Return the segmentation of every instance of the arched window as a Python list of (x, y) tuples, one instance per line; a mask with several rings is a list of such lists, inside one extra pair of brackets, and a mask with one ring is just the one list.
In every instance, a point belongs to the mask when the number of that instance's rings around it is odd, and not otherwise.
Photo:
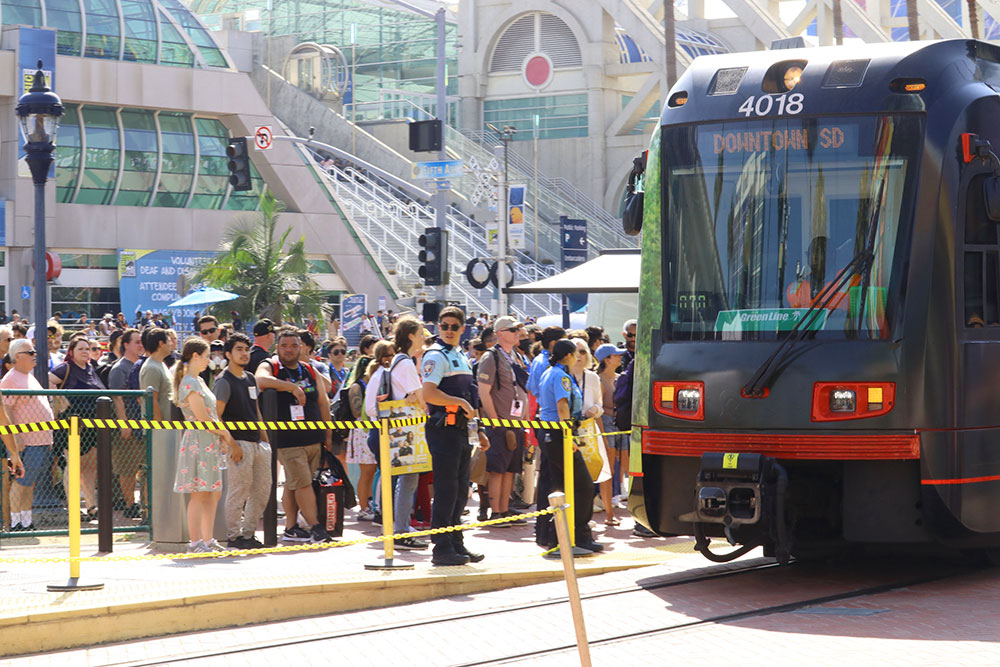
[(496, 42), (490, 64), (490, 72), (507, 72), (520, 70), (525, 59), (529, 54), (541, 52), (548, 56), (554, 68), (580, 67), (583, 63), (579, 45), (569, 26), (555, 15), (544, 12), (532, 12), (521, 16), (511, 23)]

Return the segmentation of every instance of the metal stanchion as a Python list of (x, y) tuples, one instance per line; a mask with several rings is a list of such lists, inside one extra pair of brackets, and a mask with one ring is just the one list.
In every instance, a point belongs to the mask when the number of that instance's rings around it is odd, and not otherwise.
[(557, 491), (549, 494), (549, 509), (556, 510), (553, 518), (559, 543), (559, 547), (573, 620), (581, 667), (590, 667), (591, 663), (581, 600), (574, 567), (570, 535), (573, 526), (568, 520), (568, 512), (572, 509), (572, 505), (567, 505), (565, 494)]
[[(108, 428), (96, 429), (97, 447), (97, 491), (98, 513), (98, 550), (103, 553), (113, 553), (113, 492), (114, 486), (117, 481), (113, 474), (112, 463), (112, 429)], [(102, 396), (97, 398), (95, 415), (99, 419), (112, 419), (112, 398)], [(131, 505), (131, 500), (125, 499), (126, 504)]]
[[(571, 500), (575, 499), (574, 458), (572, 429), (568, 425), (562, 424), (563, 436), (563, 452), (564, 486), (565, 497)], [(568, 523), (569, 541), (575, 548), (576, 544), (575, 523), (575, 507), (571, 501), (566, 510), (566, 520)]]
[(383, 418), (380, 422), (379, 432), (380, 450), (380, 477), (382, 521), (383, 533), (384, 563), (366, 564), (364, 569), (373, 570), (391, 570), (414, 569), (414, 564), (393, 562), (394, 553), (393, 532), (393, 515), (392, 472), (390, 463), (390, 451), (389, 418)]
[[(273, 547), (278, 545), (277, 493), (277, 449), (271, 444), (271, 492), (262, 518), (263, 524), (263, 542), (266, 547)], [(276, 413), (276, 392), (272, 389), (261, 391), (261, 414), (265, 420), (273, 420)]]
[[(68, 513), (70, 552), (71, 559), (80, 557), (81, 524), (80, 515), (80, 446), (79, 417), (73, 414), (70, 418), (70, 431), (68, 439), (67, 464), (66, 474), (68, 475), (67, 503)], [(89, 590), (98, 590), (104, 587), (104, 583), (80, 583), (80, 560), (70, 560), (70, 580), (64, 585), (51, 584), (47, 586), (47, 590), (56, 592)]]

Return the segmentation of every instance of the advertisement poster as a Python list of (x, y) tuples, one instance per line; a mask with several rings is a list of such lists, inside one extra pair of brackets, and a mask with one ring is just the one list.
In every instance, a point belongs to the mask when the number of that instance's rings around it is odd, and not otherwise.
[(525, 248), (525, 217), (526, 211), (525, 200), (527, 185), (510, 185), (508, 199), (508, 232), (509, 248), (520, 249)]
[[(190, 322), (196, 312), (205, 311), (206, 305), (167, 310), (167, 306), (180, 298), (177, 289), (178, 276), (191, 276), (215, 256), (215, 252), (168, 250), (131, 249), (120, 249), (118, 256), (118, 276), (122, 311), (130, 323), (137, 312), (149, 310), (155, 313), (164, 313), (170, 315), (174, 322)], [(194, 289), (194, 285), (188, 280), (188, 289)]]
[[(425, 435), (425, 425), (421, 423), (413, 426), (390, 426), (389, 432), (390, 440), (389, 460), (392, 475), (426, 472), (431, 471), (431, 460)], [(398, 419), (425, 416), (424, 409), (404, 400), (378, 402), (380, 418)]]
[(341, 335), (346, 338), (349, 346), (356, 346), (359, 342), (362, 334), (361, 327), (363, 319), (367, 312), (367, 297), (363, 294), (341, 295)]

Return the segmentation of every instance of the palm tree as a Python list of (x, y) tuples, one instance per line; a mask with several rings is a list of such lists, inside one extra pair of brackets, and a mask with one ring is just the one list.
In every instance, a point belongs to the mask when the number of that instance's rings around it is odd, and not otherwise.
[(917, 8), (917, 0), (906, 0), (906, 7), (908, 27), (909, 37), (909, 41), (918, 41), (920, 38)]
[(677, 64), (675, 23), (674, 0), (664, 0), (665, 63), (666, 73), (666, 83), (667, 91), (664, 91), (664, 100), (669, 90), (677, 82)]
[(259, 211), (238, 216), (225, 234), (219, 248), (220, 254), (200, 269), (191, 281), (240, 294), (240, 298), (215, 307), (221, 310), (235, 309), (249, 317), (267, 317), (278, 323), (286, 319), (304, 321), (306, 316), (323, 312), (328, 308), (324, 301), (324, 296), (309, 273), (309, 264), (305, 256), (304, 235), (289, 244), (290, 228), (286, 228), (279, 238), (275, 238), (280, 214), (286, 207), (269, 192), (261, 194)]
[(980, 39), (979, 29), (978, 8), (978, 0), (967, 0), (970, 33), (973, 39)]

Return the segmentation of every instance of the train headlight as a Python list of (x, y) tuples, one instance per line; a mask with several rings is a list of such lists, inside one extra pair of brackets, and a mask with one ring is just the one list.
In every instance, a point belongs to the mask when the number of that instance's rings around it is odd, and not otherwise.
[(698, 412), (701, 400), (701, 391), (698, 389), (683, 389), (677, 392), (677, 409), (684, 412)]
[(831, 412), (856, 412), (856, 391), (845, 389), (838, 389), (830, 392), (830, 408)]
[(800, 82), (803, 72), (803, 67), (796, 65), (790, 65), (784, 72), (783, 77), (783, 81), (786, 91), (790, 91)]

